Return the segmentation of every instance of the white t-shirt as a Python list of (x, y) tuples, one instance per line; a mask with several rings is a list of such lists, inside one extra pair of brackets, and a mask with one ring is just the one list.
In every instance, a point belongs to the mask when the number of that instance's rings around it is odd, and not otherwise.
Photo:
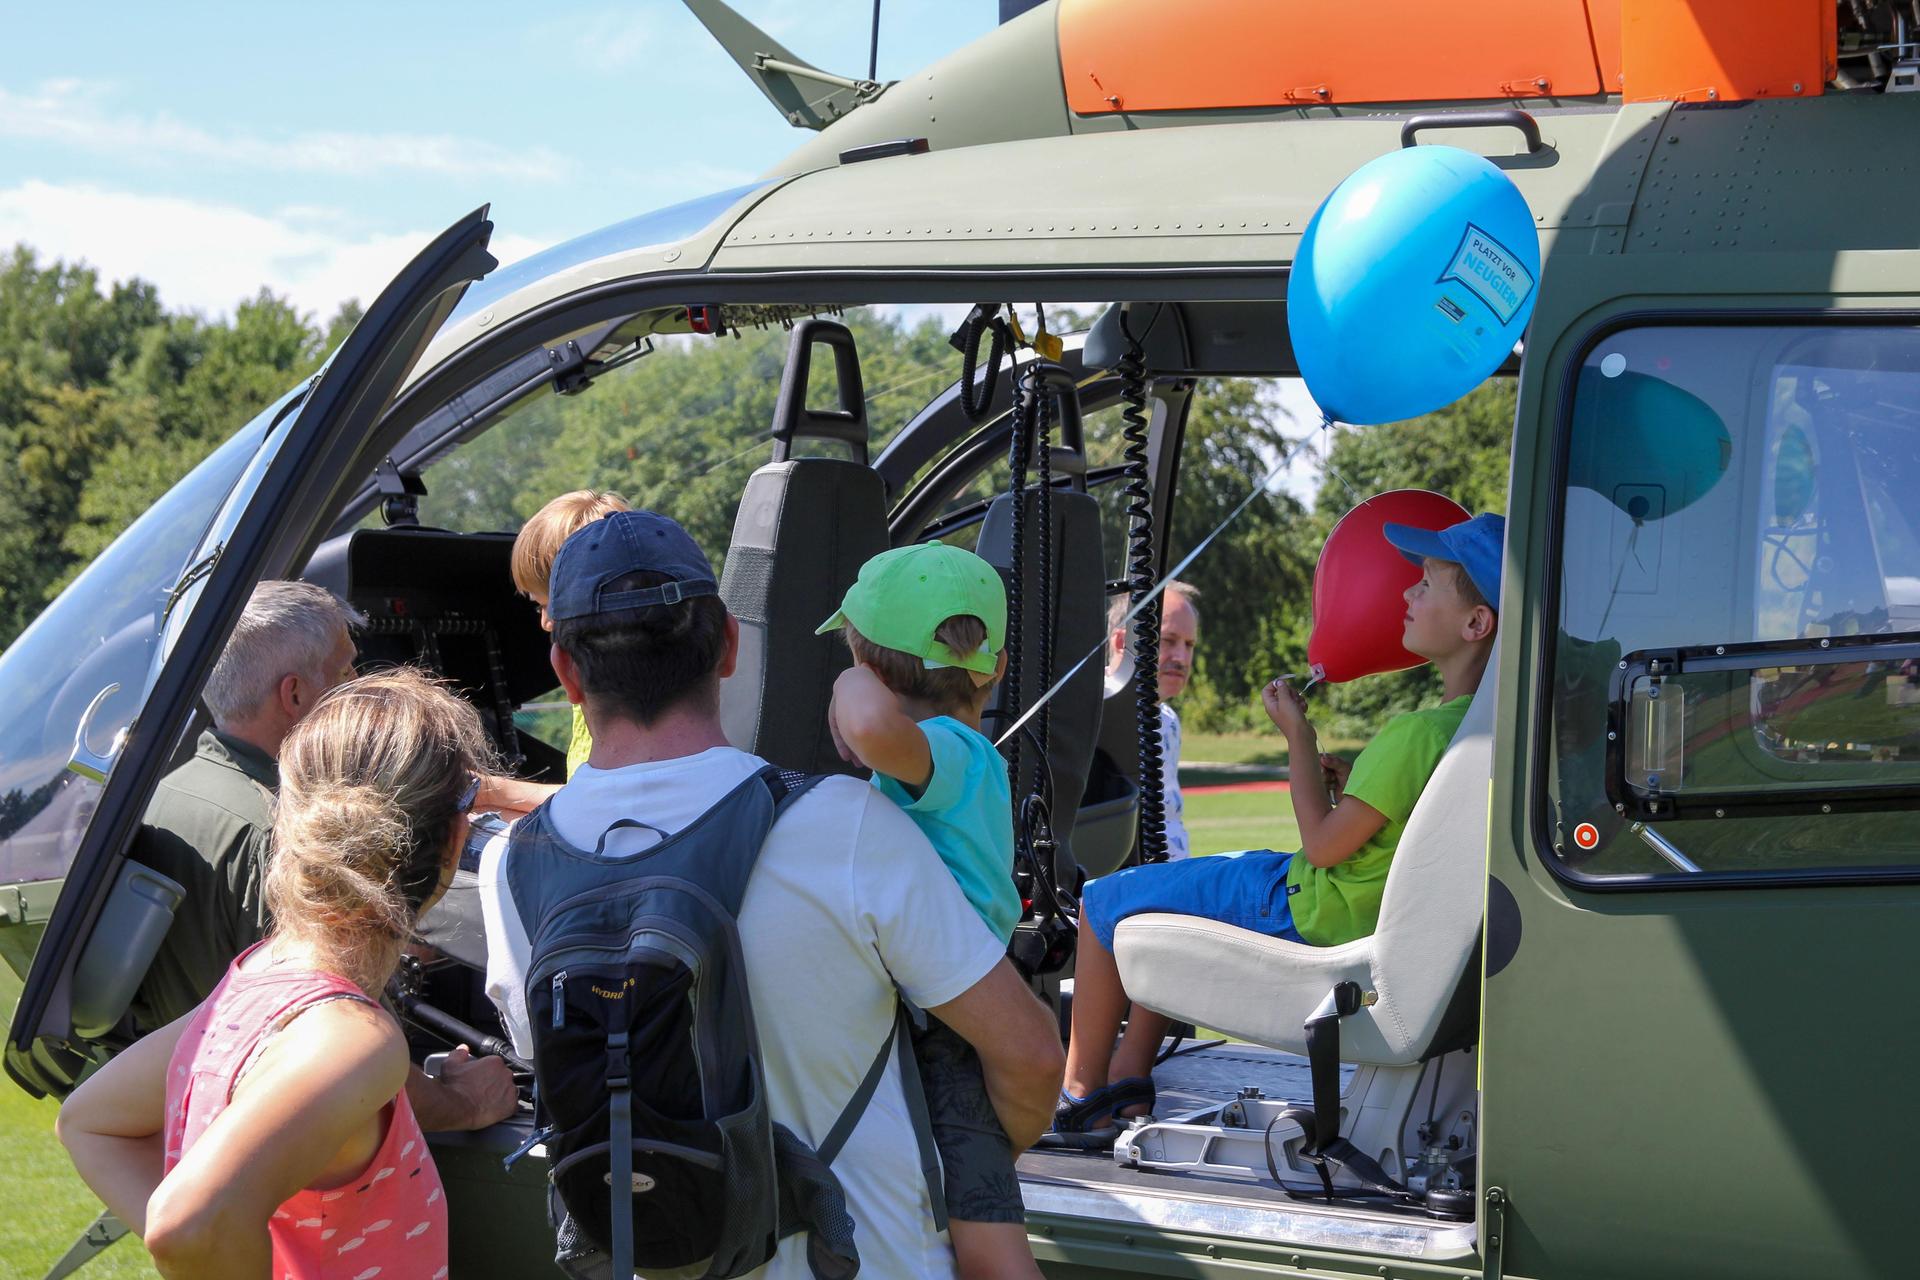
[(1178, 774), (1182, 740), (1181, 722), (1176, 712), (1165, 702), (1160, 702), (1160, 711), (1163, 754), (1162, 773), (1166, 840), (1169, 860), (1181, 860), (1190, 857), (1190, 843), (1184, 820), (1184, 809)]
[[(745, 893), (738, 922), (772, 1116), (812, 1145), (824, 1139), (894, 1026), (895, 985), (922, 1008), (947, 1003), (985, 977), (1004, 953), (923, 835), (902, 811), (863, 781), (834, 776), (799, 798), (773, 828)], [(954, 1259), (944, 1235), (933, 1232), (931, 1208), (895, 1059), (833, 1167), (847, 1193), (864, 1275), (951, 1277)], [(564, 841), (591, 850), (612, 822), (631, 817), (671, 834), (690, 823), (765, 763), (748, 753), (721, 746), (693, 756), (608, 770), (582, 765), (551, 802), (550, 818)], [(517, 1053), (532, 1056), (523, 985), (531, 948), (501, 871), (508, 841), (499, 836), (483, 851), (478, 880), (488, 939), (487, 992), (502, 1013)], [(776, 1280), (808, 1280), (804, 1235), (784, 1240), (773, 1263), (751, 1275)], [(606, 853), (630, 857), (661, 838), (649, 831), (625, 827), (608, 837)]]

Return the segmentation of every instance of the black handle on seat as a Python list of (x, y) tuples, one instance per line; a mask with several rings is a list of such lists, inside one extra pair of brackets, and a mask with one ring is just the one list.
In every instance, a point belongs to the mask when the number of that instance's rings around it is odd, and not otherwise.
[(1406, 148), (1416, 145), (1416, 134), (1423, 129), (1452, 129), (1498, 127), (1513, 127), (1525, 136), (1529, 153), (1541, 151), (1544, 145), (1537, 121), (1529, 112), (1515, 108), (1417, 114), (1406, 120), (1401, 129), (1401, 147)]
[[(853, 336), (844, 323), (812, 316), (795, 324), (778, 397), (772, 430), (775, 443), (773, 462), (787, 461), (795, 437), (840, 440), (848, 445), (856, 462), (867, 465), (869, 430), (861, 370)], [(825, 344), (833, 349), (839, 407), (834, 410), (814, 410), (807, 408), (807, 394), (815, 344)]]
[(1054, 465), (1054, 471), (1068, 477), (1072, 488), (1085, 492), (1087, 464), (1082, 413), (1076, 380), (1068, 369), (1051, 361), (1037, 360), (1021, 371), (1020, 378), (1033, 377), (1043, 393), (1052, 395), (1055, 407), (1055, 418), (1060, 430), (1059, 446), (1071, 456), (1063, 465)]

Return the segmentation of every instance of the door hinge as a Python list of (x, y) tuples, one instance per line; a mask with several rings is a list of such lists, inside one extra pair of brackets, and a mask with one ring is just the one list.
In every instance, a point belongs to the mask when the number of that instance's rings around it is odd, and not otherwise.
[(1485, 1196), (1485, 1213), (1483, 1221), (1483, 1243), (1482, 1248), (1484, 1280), (1502, 1280), (1504, 1269), (1504, 1254), (1506, 1242), (1505, 1213), (1507, 1198), (1503, 1189), (1496, 1186), (1487, 1188)]

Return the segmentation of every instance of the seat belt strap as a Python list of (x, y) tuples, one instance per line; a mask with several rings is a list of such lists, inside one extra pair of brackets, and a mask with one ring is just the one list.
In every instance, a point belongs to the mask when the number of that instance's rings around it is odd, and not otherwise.
[(633, 1145), (628, 1032), (610, 1033), (607, 1042), (608, 1064), (607, 1084), (610, 1104), (610, 1165), (609, 1174), (611, 1205), (611, 1276), (632, 1277), (634, 1246), (632, 1217)]
[(1307, 1147), (1308, 1154), (1322, 1152), (1337, 1138), (1340, 1109), (1340, 1046), (1339, 1013), (1317, 1013), (1305, 1022), (1305, 1040), (1309, 1062), (1314, 1123)]

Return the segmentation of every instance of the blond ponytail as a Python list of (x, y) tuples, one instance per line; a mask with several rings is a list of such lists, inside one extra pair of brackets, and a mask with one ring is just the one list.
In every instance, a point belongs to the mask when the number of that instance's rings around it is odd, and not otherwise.
[(474, 709), (416, 670), (403, 668), (351, 680), (326, 694), (284, 740), (280, 757), (282, 781), (275, 817), (274, 848), (265, 883), (266, 903), (278, 933), (296, 937), (318, 950), (336, 971), (375, 995), (391, 974), (421, 902), (438, 882), (440, 859), (460, 817), (459, 802), (473, 775), (494, 768), (493, 753)]

